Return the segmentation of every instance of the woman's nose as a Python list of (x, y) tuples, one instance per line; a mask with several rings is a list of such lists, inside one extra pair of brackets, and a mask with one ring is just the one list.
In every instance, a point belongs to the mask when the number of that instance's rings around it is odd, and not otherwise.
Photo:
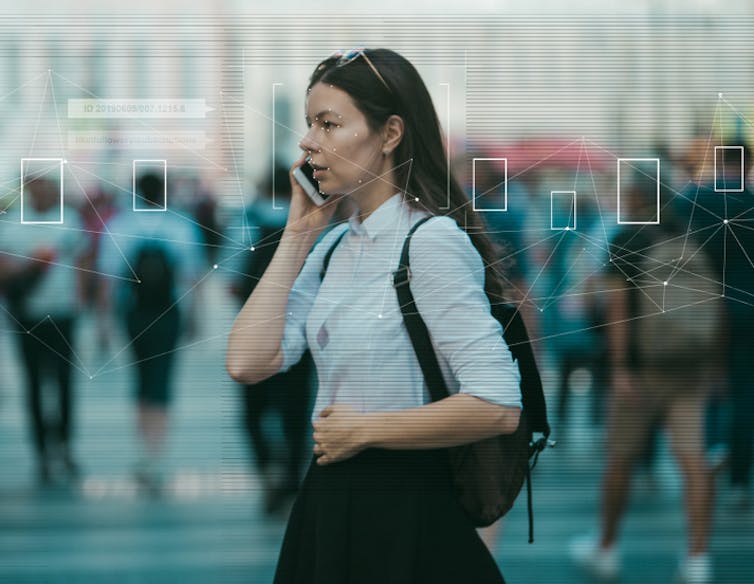
[(311, 138), (311, 129), (299, 143), (299, 147), (303, 150), (309, 152), (317, 152), (321, 150), (320, 145), (316, 141)]

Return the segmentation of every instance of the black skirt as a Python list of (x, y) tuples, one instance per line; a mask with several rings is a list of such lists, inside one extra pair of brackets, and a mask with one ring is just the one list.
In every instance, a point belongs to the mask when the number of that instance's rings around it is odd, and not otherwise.
[(319, 466), (313, 458), (291, 512), (279, 557), (274, 584), (505, 584), (495, 561), (457, 501), (452, 490), (446, 450), (393, 450), (370, 448), (347, 460)]

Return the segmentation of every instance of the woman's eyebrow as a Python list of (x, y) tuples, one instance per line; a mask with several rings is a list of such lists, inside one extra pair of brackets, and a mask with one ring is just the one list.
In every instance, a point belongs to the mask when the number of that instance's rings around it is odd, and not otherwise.
[[(321, 118), (327, 115), (327, 114), (331, 114), (339, 117), (338, 113), (330, 109), (326, 110), (323, 110), (318, 113), (315, 115), (315, 119)], [(310, 123), (311, 119), (307, 114), (306, 119), (306, 121)]]

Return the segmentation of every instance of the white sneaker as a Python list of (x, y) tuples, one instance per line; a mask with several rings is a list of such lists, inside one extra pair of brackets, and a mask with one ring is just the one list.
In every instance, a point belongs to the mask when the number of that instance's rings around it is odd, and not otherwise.
[(708, 554), (700, 554), (693, 556), (687, 556), (679, 563), (676, 581), (681, 584), (710, 584), (712, 581), (712, 564)]
[(571, 559), (578, 565), (588, 571), (591, 576), (604, 581), (608, 581), (617, 579), (621, 569), (619, 555), (615, 545), (606, 549), (600, 547), (597, 538), (590, 536), (584, 536), (571, 541), (569, 552)]

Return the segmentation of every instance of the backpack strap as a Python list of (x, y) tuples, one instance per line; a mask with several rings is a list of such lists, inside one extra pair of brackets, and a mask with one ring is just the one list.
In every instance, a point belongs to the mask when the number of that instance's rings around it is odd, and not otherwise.
[[(520, 388), (522, 397), (522, 416), (526, 416), (527, 429), (529, 442), (529, 462), (526, 469), (527, 511), (529, 527), (529, 543), (533, 543), (533, 510), (531, 480), (531, 471), (537, 463), (539, 453), (549, 444), (548, 439), (550, 433), (542, 385), (525, 326), (519, 311), (516, 307), (507, 304), (495, 305), (491, 300), (493, 316), (503, 325), (503, 337), (519, 367), (523, 383)], [(404, 242), (399, 267), (393, 274), (393, 281), (406, 327), (433, 401), (438, 401), (449, 395), (428, 330), (416, 306), (410, 287), (411, 274), (409, 260), (410, 240), (415, 231), (433, 216), (429, 216), (420, 220), (411, 228)], [(531, 432), (541, 432), (545, 435), (534, 442)]]
[(340, 235), (338, 235), (333, 243), (326, 253), (324, 258), (322, 267), (320, 271), (320, 281), (323, 280), (328, 268), (330, 261), (335, 249), (348, 231), (348, 228), (345, 228)]
[(428, 216), (417, 221), (407, 234), (404, 242), (398, 269), (393, 272), (393, 286), (395, 287), (404, 322), (415, 352), (430, 394), (433, 401), (438, 401), (450, 396), (425, 323), (418, 310), (410, 286), (411, 274), (409, 260), (410, 241), (415, 231), (423, 224), (434, 216)]
[[(396, 289), (399, 303), (407, 330), (433, 401), (437, 401), (450, 396), (432, 345), (426, 325), (416, 307), (413, 296), (408, 285), (410, 280), (409, 255), (410, 239), (414, 232), (424, 223), (434, 216), (430, 216), (421, 219), (414, 224), (406, 236), (402, 250), (398, 269), (393, 272), (393, 285)], [(334, 241), (324, 256), (322, 268), (320, 272), (320, 281), (324, 278), (334, 251), (349, 229), (345, 229)]]

